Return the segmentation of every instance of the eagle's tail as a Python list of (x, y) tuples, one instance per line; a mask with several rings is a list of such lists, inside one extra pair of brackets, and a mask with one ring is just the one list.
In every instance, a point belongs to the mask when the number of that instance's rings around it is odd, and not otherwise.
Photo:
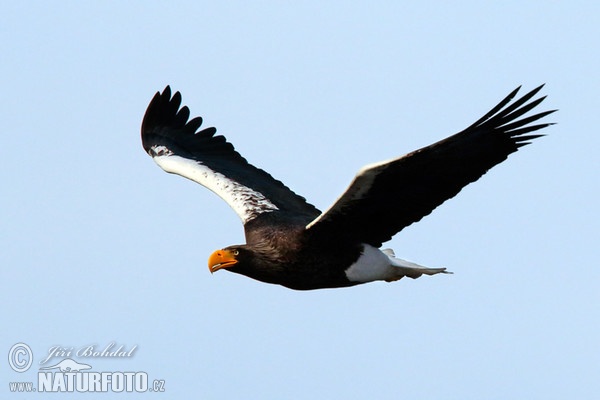
[(387, 255), (392, 263), (392, 265), (397, 271), (397, 276), (391, 279), (385, 279), (389, 282), (398, 280), (405, 276), (415, 279), (418, 278), (424, 274), (429, 275), (434, 275), (440, 273), (444, 273), (451, 274), (452, 272), (446, 270), (446, 268), (430, 268), (419, 265), (402, 259), (396, 258), (393, 249), (383, 249), (382, 252)]

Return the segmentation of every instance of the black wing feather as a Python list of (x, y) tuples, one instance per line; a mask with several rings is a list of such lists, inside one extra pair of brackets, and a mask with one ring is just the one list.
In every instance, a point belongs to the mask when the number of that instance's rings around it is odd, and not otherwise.
[[(310, 204), (302, 197), (296, 194), (282, 183), (263, 170), (255, 167), (246, 161), (223, 136), (217, 135), (214, 126), (198, 131), (202, 123), (202, 118), (198, 117), (189, 120), (190, 112), (187, 106), (181, 107), (181, 95), (178, 91), (171, 97), (171, 90), (168, 85), (162, 93), (158, 92), (151, 101), (145, 114), (142, 124), (142, 143), (145, 150), (152, 158), (164, 155), (175, 155), (194, 162), (228, 178), (249, 189), (248, 193), (259, 193), (276, 206), (279, 211), (306, 217), (310, 220), (320, 213), (315, 207)], [(250, 218), (246, 222), (257, 217), (259, 213)], [(254, 201), (251, 197), (247, 201)], [(217, 190), (210, 188), (219, 194)]]
[(556, 111), (546, 111), (518, 120), (522, 116), (540, 104), (545, 97), (526, 103), (542, 89), (542, 85), (510, 104), (520, 88), (517, 88), (475, 123), (464, 130), (450, 137), (397, 159), (363, 168), (342, 196), (323, 214), (308, 225), (308, 231), (316, 237), (339, 235), (378, 247), (404, 228), (428, 215), (439, 205), (458, 194), (463, 187), (478, 179), (495, 165), (503, 161), (520, 147), (543, 135), (524, 135), (553, 124), (548, 123), (526, 126)]

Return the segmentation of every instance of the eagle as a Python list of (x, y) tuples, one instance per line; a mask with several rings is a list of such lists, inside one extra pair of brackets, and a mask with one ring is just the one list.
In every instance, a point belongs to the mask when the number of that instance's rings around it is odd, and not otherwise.
[(265, 171), (250, 164), (224, 136), (217, 135), (214, 127), (200, 129), (203, 121), (201, 117), (190, 118), (188, 106), (183, 106), (180, 92), (172, 93), (169, 86), (154, 95), (144, 115), (141, 130), (142, 147), (164, 171), (182, 176), (206, 187), (222, 198), (237, 213), (243, 224), (246, 243), (215, 250), (207, 260), (211, 274), (222, 269), (265, 282), (299, 290), (347, 287), (374, 281), (396, 281), (404, 277), (414, 278), (448, 272), (445, 268), (428, 268), (396, 257), (391, 249), (381, 249), (382, 244), (406, 227), (420, 220), (467, 185), (477, 180), (491, 168), (505, 160), (509, 155), (542, 135), (535, 132), (553, 124), (536, 122), (557, 110), (529, 113), (547, 97), (536, 96), (544, 84), (516, 99), (520, 85), (482, 117), (465, 129), (436, 143), (391, 160), (370, 164), (360, 169), (347, 189), (326, 211), (322, 212)]

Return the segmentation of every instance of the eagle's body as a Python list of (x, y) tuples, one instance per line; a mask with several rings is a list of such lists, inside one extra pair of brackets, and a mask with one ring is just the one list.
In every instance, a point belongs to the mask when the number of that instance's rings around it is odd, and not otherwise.
[(367, 166), (361, 169), (350, 186), (324, 214), (266, 172), (251, 165), (213, 128), (197, 131), (203, 121), (199, 117), (188, 121), (189, 111), (185, 106), (180, 109), (181, 97), (178, 92), (172, 95), (168, 86), (162, 93), (157, 93), (147, 109), (142, 126), (143, 147), (165, 171), (183, 176), (204, 185), (225, 200), (236, 212), (244, 224), (246, 244), (228, 247), (214, 252), (209, 259), (209, 270), (225, 269), (262, 281), (301, 290), (350, 286), (377, 280), (395, 281), (405, 276), (413, 278), (445, 272), (445, 268), (427, 268), (396, 258), (391, 250), (379, 250), (380, 245), (405, 227), (421, 219), (446, 200), (456, 195), (463, 187), (479, 178), (490, 168), (506, 159), (508, 155), (541, 135), (525, 135), (551, 124), (530, 124), (554, 111), (548, 111), (518, 119), (545, 99), (530, 100), (542, 88), (540, 87), (511, 103), (518, 90), (514, 91), (482, 118), (465, 130), (437, 143), (396, 159)]

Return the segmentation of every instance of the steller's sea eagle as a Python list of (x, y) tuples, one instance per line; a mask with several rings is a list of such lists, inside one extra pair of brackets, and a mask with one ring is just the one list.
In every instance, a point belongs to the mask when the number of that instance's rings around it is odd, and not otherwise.
[(208, 261), (209, 270), (213, 272), (223, 269), (265, 282), (300, 290), (345, 287), (378, 280), (395, 281), (407, 276), (411, 278), (447, 272), (445, 268), (428, 268), (397, 258), (390, 249), (378, 249), (396, 233), (426, 216), (445, 201), (455, 196), (466, 185), (477, 180), (491, 168), (540, 135), (531, 133), (546, 127), (552, 123), (533, 123), (557, 110), (524, 116), (543, 101), (545, 97), (534, 98), (543, 85), (513, 101), (520, 88), (514, 90), (486, 114), (466, 129), (443, 140), (398, 158), (365, 166), (358, 173), (347, 189), (325, 212), (321, 212), (268, 173), (248, 163), (223, 136), (217, 135), (214, 126), (200, 130), (202, 119), (198, 117), (189, 120), (189, 109), (182, 105), (179, 91), (172, 96), (170, 86), (155, 95), (148, 107), (142, 123), (141, 134), (144, 149), (164, 171), (188, 178), (210, 189), (228, 203), (240, 217), (244, 226), (246, 244), (226, 247), (211, 254)]

